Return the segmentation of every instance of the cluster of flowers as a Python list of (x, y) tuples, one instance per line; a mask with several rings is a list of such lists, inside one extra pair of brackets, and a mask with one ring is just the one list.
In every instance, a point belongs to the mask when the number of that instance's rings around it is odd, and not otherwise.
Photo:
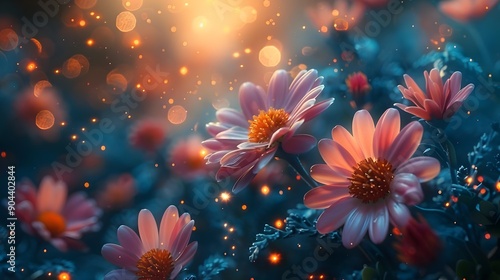
[[(352, 134), (343, 126), (335, 126), (331, 131), (332, 139), (319, 140), (318, 149), (325, 163), (312, 166), (310, 176), (322, 185), (306, 192), (303, 203), (310, 208), (324, 210), (317, 220), (316, 226), (319, 233), (328, 233), (342, 228), (342, 243), (347, 248), (356, 247), (367, 232), (374, 243), (380, 243), (385, 239), (391, 223), (402, 230), (404, 238), (400, 246), (401, 258), (408, 263), (419, 259), (415, 252), (420, 243), (437, 244), (437, 238), (425, 221), (418, 222), (412, 218), (407, 206), (418, 205), (424, 199), (421, 184), (437, 176), (440, 170), (440, 162), (434, 158), (422, 156), (412, 158), (422, 139), (424, 128), (419, 122), (414, 121), (402, 127), (398, 110), (389, 107), (375, 124), (369, 112), (361, 109), (355, 113), (352, 123)], [(207, 124), (207, 131), (214, 137), (203, 142), (203, 146), (210, 151), (206, 156), (207, 163), (219, 164), (215, 179), (236, 178), (233, 191), (237, 193), (249, 185), (252, 180), (275, 156), (302, 154), (314, 148), (318, 142), (313, 136), (297, 133), (300, 127), (332, 106), (333, 98), (315, 102), (323, 89), (322, 78), (316, 70), (302, 71), (289, 83), (289, 73), (278, 69), (271, 78), (267, 92), (252, 83), (243, 83), (238, 91), (242, 112), (225, 107), (216, 112), (217, 122)], [(169, 206), (165, 211), (159, 227), (150, 211), (145, 209), (139, 212), (138, 223), (139, 235), (126, 225), (118, 227), (117, 236), (120, 244), (104, 244), (102, 254), (109, 262), (123, 268), (109, 272), (105, 279), (174, 279), (196, 254), (197, 242), (188, 243), (195, 223), (187, 212), (180, 216), (175, 206)], [(78, 192), (68, 197), (65, 183), (46, 177), (42, 181), (38, 190), (28, 181), (19, 188), (17, 214), (26, 232), (49, 242), (61, 251), (73, 248), (81, 249), (85, 247), (79, 240), (84, 232), (98, 230), (101, 211), (93, 200)], [(399, 86), (404, 97), (416, 106), (396, 105), (401, 109), (425, 120), (442, 119), (451, 116), (474, 89), (472, 83), (461, 89), (461, 74), (457, 71), (443, 84), (438, 70), (425, 71), (426, 86), (425, 93), (408, 75), (403, 76), (407, 87)], [(366, 89), (365, 78), (358, 76), (352, 82), (351, 89)], [(411, 233), (413, 229), (427, 233), (424, 238)], [(141, 143), (140, 137), (133, 136), (135, 143)], [(158, 134), (162, 134), (157, 126), (151, 126)]]

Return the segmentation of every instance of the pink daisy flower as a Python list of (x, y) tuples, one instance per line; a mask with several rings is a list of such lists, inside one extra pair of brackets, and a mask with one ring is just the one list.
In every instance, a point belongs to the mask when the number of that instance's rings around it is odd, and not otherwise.
[(310, 135), (296, 133), (302, 124), (312, 119), (325, 110), (333, 103), (333, 97), (316, 104), (316, 99), (324, 87), (321, 83), (324, 77), (318, 77), (317, 70), (301, 71), (290, 84), (289, 75), (285, 70), (276, 70), (271, 78), (267, 95), (261, 87), (248, 82), (241, 85), (239, 92), (240, 105), (243, 112), (228, 108), (224, 108), (217, 111), (216, 116), (219, 122), (207, 124), (207, 131), (214, 137), (203, 142), (204, 146), (213, 151), (206, 158), (208, 163), (220, 163), (220, 168), (216, 175), (216, 179), (220, 181), (230, 176), (238, 178), (233, 188), (233, 192), (238, 192), (248, 185), (255, 176), (274, 156), (280, 145), (286, 153), (299, 154), (311, 150), (316, 144), (316, 139)]
[(432, 119), (441, 120), (449, 118), (454, 114), (473, 90), (475, 85), (469, 84), (461, 89), (461, 80), (462, 76), (461, 72), (457, 71), (453, 73), (443, 86), (442, 80), (438, 69), (434, 68), (430, 72), (424, 71), (424, 75), (426, 82), (426, 93), (424, 93), (411, 77), (405, 74), (404, 78), (407, 88), (399, 84), (398, 88), (406, 99), (415, 104), (415, 106), (409, 106), (399, 103), (394, 104), (394, 105), (407, 112), (428, 121)]
[(440, 164), (436, 159), (429, 157), (420, 157), (410, 158), (419, 146), (423, 133), (423, 126), (415, 121), (400, 130), (400, 116), (396, 109), (391, 108), (385, 111), (376, 126), (368, 111), (360, 110), (354, 115), (352, 127), (353, 131), (352, 136), (343, 126), (335, 126), (332, 131), (332, 139), (322, 139), (318, 145), (319, 151), (326, 164), (318, 164), (311, 167), (311, 175), (315, 180), (325, 185), (310, 190), (304, 197), (304, 202), (307, 207), (317, 209), (325, 209), (318, 219), (316, 226), (318, 231), (323, 234), (334, 231), (343, 225), (342, 240), (344, 246), (348, 248), (356, 247), (367, 232), (374, 243), (381, 243), (387, 234), (390, 222), (399, 227), (403, 227), (410, 218), (410, 213), (406, 205), (416, 205), (422, 201), (423, 195), (420, 183), (427, 181), (437, 176), (440, 170)]
[(145, 280), (154, 280), (175, 279), (178, 274), (194, 256), (198, 246), (198, 242), (192, 242), (188, 244), (194, 225), (194, 220), (191, 220), (189, 213), (185, 213), (180, 216), (176, 207), (172, 205), (165, 210), (159, 228), (159, 230), (155, 219), (150, 211), (146, 209), (141, 210), (138, 217), (138, 226), (140, 237), (130, 228), (124, 225), (120, 226), (117, 231), (117, 236), (121, 245), (106, 243), (102, 248), (102, 256), (111, 263), (115, 265), (124, 268), (111, 271), (105, 277), (105, 279), (117, 279), (130, 280), (134, 279)]
[(65, 251), (70, 248), (79, 249), (86, 248), (79, 240), (84, 232), (99, 230), (98, 221), (98, 217), (101, 212), (97, 207), (94, 200), (87, 199), (84, 193), (76, 193), (72, 195), (67, 199), (67, 187), (65, 183), (61, 181), (55, 181), (50, 177), (47, 176), (41, 181), (39, 190), (37, 191), (31, 182), (25, 182), (18, 188), (16, 200), (16, 215), (23, 224), (25, 231), (32, 235), (38, 236), (44, 240), (49, 242), (60, 251)]

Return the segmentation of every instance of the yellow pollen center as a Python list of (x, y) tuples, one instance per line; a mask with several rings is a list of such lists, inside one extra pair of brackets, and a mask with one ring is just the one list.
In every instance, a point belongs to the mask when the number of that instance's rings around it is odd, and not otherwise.
[(253, 120), (249, 120), (249, 124), (250, 122), (248, 137), (250, 142), (257, 143), (263, 143), (268, 142), (271, 138), (274, 132), (281, 128), (285, 126), (289, 118), (289, 114), (283, 109), (275, 109), (271, 107), (267, 112), (261, 110), (257, 116), (253, 115)]
[(169, 251), (164, 249), (152, 249), (141, 256), (136, 266), (137, 266), (138, 270), (136, 274), (139, 280), (164, 280), (169, 278), (174, 269), (174, 262), (172, 257)]
[(374, 202), (384, 198), (390, 194), (390, 184), (394, 177), (393, 169), (391, 163), (384, 159), (375, 160), (371, 158), (363, 160), (357, 164), (351, 178), (349, 178), (351, 184), (348, 188), (351, 195), (361, 200), (365, 203)]
[(44, 225), (46, 229), (51, 235), (52, 238), (61, 234), (65, 231), (66, 227), (66, 223), (64, 217), (63, 217), (58, 213), (51, 211), (47, 211), (40, 213), (36, 220), (44, 224)]

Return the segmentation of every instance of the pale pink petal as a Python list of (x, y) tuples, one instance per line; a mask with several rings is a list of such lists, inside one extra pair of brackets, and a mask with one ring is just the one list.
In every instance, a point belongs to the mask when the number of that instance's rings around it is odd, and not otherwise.
[(258, 115), (261, 110), (265, 110), (267, 109), (264, 90), (260, 87), (253, 84), (254, 83), (246, 82), (240, 86), (239, 93), (239, 99), (243, 114), (247, 120), (251, 120), (254, 115)]
[(302, 114), (301, 118), (303, 118), (305, 122), (306, 122), (314, 118), (323, 112), (327, 109), (333, 104), (334, 100), (334, 98), (329, 98), (314, 105), (308, 109)]
[(326, 234), (332, 232), (336, 230), (344, 224), (350, 212), (357, 208), (359, 204), (359, 200), (355, 198), (347, 197), (339, 200), (335, 202), (328, 208), (318, 217), (316, 227), (319, 233)]
[(16, 210), (15, 214), (19, 219), (20, 220), (25, 223), (31, 223), (36, 217), (36, 211), (33, 204), (32, 204), (28, 201), (17, 202)]
[(50, 232), (48, 231), (43, 223), (38, 221), (36, 221), (31, 224), (31, 225), (35, 232), (45, 240), (50, 240), (51, 236)]
[(456, 94), (460, 91), (461, 87), (462, 73), (458, 71), (455, 71), (447, 81), (449, 84), (449, 90), (447, 94), (448, 94), (446, 100), (447, 101), (446, 104), (449, 104), (452, 98), (454, 98)]
[(316, 146), (316, 138), (310, 135), (302, 134), (298, 134), (300, 135), (295, 135), (286, 141), (282, 143), (282, 146), (285, 152), (292, 154), (301, 154), (309, 151)]
[(365, 110), (360, 110), (355, 113), (353, 120), (352, 127), (353, 133), (353, 137), (358, 143), (364, 155), (364, 158), (374, 158), (373, 149), (373, 137), (375, 128), (374, 125), (373, 120), (369, 112)]
[(289, 88), (289, 97), (287, 103), (285, 107), (285, 111), (289, 112), (294, 108), (301, 99), (304, 94), (314, 87), (318, 80), (318, 72), (313, 69), (307, 71), (303, 70), (300, 72), (292, 82)]
[(136, 271), (137, 269), (136, 265), (139, 259), (124, 248), (122, 246), (108, 243), (102, 246), (101, 252), (102, 256), (109, 262), (115, 265), (132, 271)]
[(174, 244), (175, 241), (179, 233), (191, 220), (190, 214), (188, 213), (183, 213), (179, 218), (176, 223), (172, 231), (170, 240), (169, 241), (168, 248), (173, 248)]
[(400, 117), (399, 113), (396, 109), (390, 108), (385, 111), (383, 115), (379, 119), (375, 129), (373, 143), (374, 150), (374, 154), (376, 158), (387, 158), (387, 153), (394, 140), (400, 132)]
[(185, 249), (189, 241), (194, 225), (194, 220), (191, 220), (189, 223), (184, 226), (176, 237), (176, 238), (173, 244), (172, 249), (170, 252), (171, 253), (173, 258), (176, 260)]
[(443, 86), (441, 77), (438, 69), (434, 68), (430, 71), (430, 73), (428, 76), (426, 71), (424, 74), (426, 79), (427, 91), (428, 94), (430, 98), (434, 101), (435, 101), (439, 108), (444, 108), (445, 106), (445, 94), (443, 91)]
[(368, 230), (369, 234), (371, 240), (376, 244), (382, 243), (387, 235), (389, 227), (389, 214), (385, 202), (382, 201), (373, 206), (372, 213), (372, 219), (370, 222)]
[(340, 199), (350, 196), (348, 187), (330, 187), (322, 186), (313, 189), (307, 192), (304, 196), (304, 203), (307, 207), (315, 209), (322, 209), (330, 207), (332, 204)]
[(415, 121), (404, 127), (394, 141), (388, 153), (387, 160), (392, 164), (393, 168), (398, 168), (400, 164), (408, 160), (413, 154), (417, 149), (419, 145), (422, 138), (423, 132), (423, 128), (421, 124)]
[(216, 118), (221, 122), (228, 124), (242, 127), (246, 128), (249, 124), (247, 119), (239, 112), (233, 109), (229, 108), (223, 108), (216, 111)]
[(345, 223), (342, 233), (342, 242), (345, 248), (352, 248), (358, 245), (366, 234), (369, 225), (372, 220), (372, 214), (369, 210), (367, 205), (359, 203), (355, 210), (351, 212)]
[(426, 95), (424, 93), (420, 88), (410, 76), (406, 74), (403, 75), (406, 84), (409, 90), (413, 92), (415, 102), (413, 103), (418, 106), (423, 107), (424, 101), (426, 99)]
[(228, 153), (232, 150), (222, 150), (213, 153), (206, 156), (205, 159), (207, 162), (207, 164), (218, 163), (219, 163), (222, 158)]
[(237, 145), (238, 150), (239, 149), (243, 149), (247, 150), (252, 149), (264, 149), (269, 146), (269, 144), (263, 143), (262, 143), (244, 142)]
[(124, 269), (117, 269), (111, 271), (104, 276), (104, 280), (136, 280), (137, 278), (137, 276), (132, 272), (128, 270)]
[(172, 237), (172, 232), (175, 225), (179, 218), (178, 210), (174, 205), (170, 205), (165, 211), (162, 217), (160, 225), (159, 234), (159, 244), (161, 249), (166, 249), (170, 251), (172, 249), (168, 246)]
[(420, 157), (411, 158), (403, 163), (397, 168), (396, 173), (409, 173), (413, 174), (419, 178), (421, 182), (425, 182), (430, 180), (434, 178), (439, 174), (440, 170), (440, 164), (438, 160), (434, 158), (422, 156)]
[(352, 172), (347, 172), (343, 173), (338, 170), (332, 170), (328, 165), (324, 164), (316, 164), (311, 167), (310, 173), (313, 179), (323, 184), (342, 183), (349, 185), (350, 183), (347, 178), (349, 178), (352, 174)]
[(414, 175), (409, 173), (400, 173), (395, 176), (390, 185), (391, 193), (394, 200), (400, 203), (403, 203), (410, 206), (419, 204), (423, 199), (424, 195), (418, 178)]
[(155, 219), (150, 211), (146, 209), (142, 209), (139, 213), (138, 220), (138, 226), (140, 237), (142, 241), (145, 250), (148, 251), (155, 248), (158, 248), (158, 230), (157, 225)]
[(170, 279), (176, 279), (177, 276), (183, 268), (183, 266), (177, 265), (175, 265), (174, 269), (171, 274), (169, 278)]
[(68, 200), (62, 212), (63, 216), (69, 221), (75, 221), (83, 219), (87, 219), (91, 217), (97, 216), (101, 214), (101, 209), (97, 208), (95, 200), (87, 198), (86, 194), (82, 192), (78, 192), (71, 195)]
[(417, 117), (421, 118), (425, 120), (431, 120), (431, 117), (428, 112), (421, 108), (413, 106), (407, 106), (399, 103), (395, 103), (394, 106), (396, 106), (408, 113), (409, 113)]
[(37, 203), (37, 208), (38, 212), (52, 211), (57, 213), (61, 212), (62, 209), (66, 200), (67, 192), (67, 188), (65, 184), (61, 181), (54, 181), (51, 177), (47, 176), (42, 179), (40, 185), (40, 189), (38, 190)]
[(459, 91), (451, 98), (448, 106), (450, 106), (454, 103), (456, 102), (463, 101), (467, 98), (474, 89), (474, 85), (473, 84), (469, 84), (463, 88)]
[(190, 243), (185, 249), (176, 261), (176, 265), (179, 265), (183, 267), (192, 260), (197, 250), (198, 246), (198, 242), (195, 241), (195, 242)]
[(49, 240), (49, 242), (56, 248), (60, 251), (62, 252), (66, 252), (68, 249), (68, 245), (63, 239), (59, 238), (54, 238)]
[(431, 117), (432, 118), (441, 119), (444, 111), (444, 108), (440, 108), (437, 103), (433, 100), (429, 99), (426, 99), (424, 102), (424, 109), (428, 112)]
[(387, 207), (389, 214), (390, 220), (393, 225), (399, 228), (403, 228), (409, 220), (411, 218), (411, 214), (406, 206), (393, 200), (394, 199), (386, 199)]
[(268, 143), (268, 147), (275, 143), (276, 142), (280, 141), (286, 134), (293, 134), (289, 127), (282, 127), (280, 128), (274, 132), (270, 139)]
[(119, 241), (122, 247), (126, 248), (127, 251), (138, 258), (140, 258), (147, 251), (145, 251), (141, 240), (137, 234), (130, 228), (128, 226), (122, 225), (118, 228), (117, 233), (118, 241)]
[(323, 139), (319, 141), (318, 146), (319, 151), (322, 157), (329, 166), (333, 169), (353, 170), (353, 169), (357, 164), (356, 160), (352, 156), (352, 155), (339, 144), (329, 139)]
[(293, 110), (291, 111), (290, 116), (294, 116), (298, 115), (305, 110), (313, 105), (314, 105), (315, 100), (322, 91), (324, 89), (324, 85), (320, 85), (307, 92), (297, 104)]
[(276, 70), (273, 74), (270, 80), (268, 90), (268, 106), (278, 109), (279, 108), (284, 108), (287, 94), (288, 93), (289, 75), (285, 70)]
[(358, 144), (349, 132), (342, 126), (337, 125), (333, 128), (331, 133), (332, 137), (333, 140), (339, 144), (345, 149), (350, 152), (351, 156), (352, 155), (356, 162), (361, 162), (364, 158), (364, 156), (362, 151)]
[(217, 151), (220, 150), (224, 149), (224, 145), (219, 141), (215, 139), (207, 139), (209, 140), (205, 140), (201, 143), (203, 146), (203, 147), (208, 149)]
[(248, 129), (236, 126), (221, 132), (216, 135), (216, 139), (219, 140), (223, 140), (228, 139), (226, 140), (244, 141), (248, 140)]

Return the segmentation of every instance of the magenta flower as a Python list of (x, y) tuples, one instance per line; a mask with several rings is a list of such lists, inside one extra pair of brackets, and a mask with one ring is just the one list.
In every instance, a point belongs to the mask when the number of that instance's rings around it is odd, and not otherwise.
[(457, 71), (453, 73), (443, 86), (442, 80), (438, 69), (434, 68), (430, 72), (424, 71), (424, 75), (426, 82), (426, 93), (424, 93), (411, 77), (405, 74), (404, 77), (407, 88), (399, 85), (398, 88), (406, 99), (415, 104), (415, 106), (409, 106), (399, 103), (394, 104), (394, 105), (407, 112), (428, 121), (432, 119), (441, 120), (450, 118), (458, 109), (473, 90), (475, 85), (469, 84), (461, 89), (461, 81), (462, 73)]
[(138, 226), (140, 237), (130, 228), (124, 225), (120, 226), (117, 231), (117, 236), (121, 245), (106, 243), (102, 248), (102, 254), (104, 258), (115, 265), (124, 268), (111, 271), (105, 277), (105, 279), (117, 279), (130, 280), (135, 279), (144, 280), (175, 279), (178, 274), (194, 256), (197, 250), (198, 242), (192, 242), (188, 244), (194, 225), (194, 221), (187, 212), (179, 216), (176, 206), (171, 205), (165, 211), (162, 218), (159, 230), (155, 219), (150, 211), (146, 209), (141, 210), (138, 217)]
[(230, 176), (238, 178), (233, 188), (233, 192), (238, 192), (248, 185), (254, 177), (274, 156), (280, 144), (284, 151), (291, 154), (299, 154), (308, 151), (316, 145), (316, 139), (310, 135), (296, 133), (302, 124), (312, 119), (329, 107), (333, 102), (333, 97), (316, 104), (316, 99), (324, 87), (321, 83), (324, 77), (318, 77), (317, 70), (301, 71), (289, 86), (289, 74), (282, 69), (274, 72), (269, 84), (267, 95), (262, 88), (251, 83), (242, 84), (239, 91), (240, 104), (242, 112), (228, 108), (224, 108), (217, 111), (216, 116), (219, 122), (207, 124), (207, 131), (214, 137), (203, 142), (204, 146), (213, 151), (206, 158), (208, 163), (220, 163), (220, 168), (216, 175), (216, 179), (220, 181)]
[(76, 193), (72, 195), (67, 200), (67, 187), (65, 183), (61, 181), (54, 181), (51, 177), (47, 176), (41, 181), (38, 193), (30, 181), (22, 183), (17, 192), (16, 203), (16, 215), (23, 224), (23, 228), (27, 233), (37, 236), (50, 243), (60, 251), (65, 251), (70, 248), (75, 249), (82, 249), (86, 247), (79, 240), (84, 232), (99, 230), (98, 221), (98, 217), (101, 212), (96, 206), (95, 201), (86, 198), (85, 194), (81, 193)]
[(419, 146), (423, 133), (423, 126), (416, 121), (409, 124), (400, 131), (400, 116), (397, 110), (392, 108), (385, 111), (376, 126), (368, 111), (360, 110), (354, 116), (352, 127), (353, 131), (352, 136), (343, 126), (335, 126), (332, 131), (332, 139), (322, 139), (318, 145), (319, 151), (326, 164), (318, 164), (311, 167), (311, 175), (315, 180), (325, 185), (310, 190), (304, 197), (304, 202), (307, 207), (317, 209), (325, 209), (318, 219), (316, 226), (320, 233), (325, 234), (336, 230), (343, 225), (342, 239), (344, 247), (351, 248), (359, 244), (367, 231), (373, 243), (381, 243), (385, 238), (391, 221), (395, 226), (403, 227), (411, 217), (407, 205), (416, 205), (422, 201), (423, 195), (420, 183), (427, 181), (437, 176), (440, 170), (440, 164), (436, 159), (429, 157), (420, 157), (410, 158)]

